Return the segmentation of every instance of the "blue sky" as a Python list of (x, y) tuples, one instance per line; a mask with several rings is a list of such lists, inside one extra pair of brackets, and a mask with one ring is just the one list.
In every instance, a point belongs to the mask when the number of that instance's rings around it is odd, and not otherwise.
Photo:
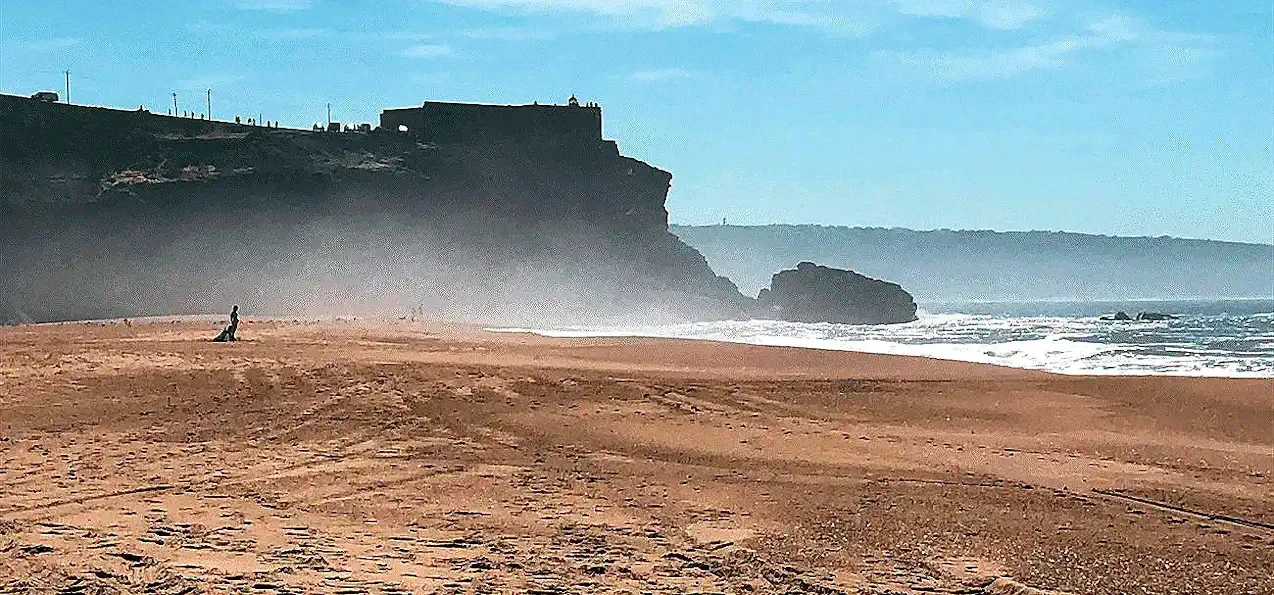
[(63, 88), (62, 70), (71, 69), (74, 102), (164, 111), (176, 90), (184, 108), (203, 111), (203, 89), (213, 88), (214, 116), (253, 115), (301, 127), (323, 120), (329, 100), (339, 121), (375, 121), (379, 109), (434, 99), (502, 103), (561, 102), (572, 93), (604, 105), (607, 133), (628, 154), (669, 170), (676, 176), (668, 205), (674, 223), (789, 223), (1013, 230), (1036, 229), (1274, 242), (1274, 11), (1269, 0), (529, 0), (206, 0), (202, 1), (0, 0), (0, 90), (11, 94)]

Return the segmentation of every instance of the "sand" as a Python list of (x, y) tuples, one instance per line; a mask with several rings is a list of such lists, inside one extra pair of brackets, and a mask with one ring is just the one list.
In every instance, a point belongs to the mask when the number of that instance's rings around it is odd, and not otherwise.
[(713, 593), (1274, 593), (1274, 381), (1151, 377), (1075, 377), (917, 358), (664, 340), (560, 340), (399, 321), (292, 322), (243, 320), (238, 344), (212, 344), (218, 323), (206, 320), (23, 326), (0, 328), (0, 593)]

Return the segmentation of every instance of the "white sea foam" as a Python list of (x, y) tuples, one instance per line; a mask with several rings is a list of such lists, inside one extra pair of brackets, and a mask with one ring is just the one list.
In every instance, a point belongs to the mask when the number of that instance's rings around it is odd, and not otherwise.
[(1173, 321), (1113, 323), (1093, 317), (1030, 316), (1024, 317), (922, 312), (918, 321), (909, 324), (877, 326), (795, 323), (763, 320), (692, 323), (661, 326), (537, 329), (490, 329), (506, 332), (527, 332), (552, 337), (650, 337), (696, 339), (773, 346), (783, 346), (926, 357), (1051, 371), (1067, 374), (1164, 375), (1274, 378), (1274, 345), (1267, 340), (1274, 320), (1267, 318), (1216, 316)]

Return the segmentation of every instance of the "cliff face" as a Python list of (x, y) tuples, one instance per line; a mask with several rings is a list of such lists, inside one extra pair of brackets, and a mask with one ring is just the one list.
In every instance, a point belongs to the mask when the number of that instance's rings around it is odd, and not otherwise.
[(730, 281), (713, 273), (702, 256), (669, 233), (664, 203), (672, 175), (620, 154), (614, 142), (517, 144), (498, 141), (432, 145), (398, 133), (315, 133), (239, 126), (91, 108), (50, 104), (0, 95), (0, 218), (0, 319), (45, 320), (221, 311), (238, 302), (248, 312), (277, 315), (402, 313), (419, 306), (439, 317), (496, 323), (689, 320), (740, 316), (750, 305)]

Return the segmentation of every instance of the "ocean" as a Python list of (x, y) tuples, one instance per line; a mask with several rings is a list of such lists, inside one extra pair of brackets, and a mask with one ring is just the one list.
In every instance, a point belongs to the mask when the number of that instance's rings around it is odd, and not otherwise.
[[(809, 324), (762, 320), (690, 323), (659, 326), (602, 327), (569, 327), (545, 329), (491, 329), (534, 333), (553, 337), (604, 337), (631, 336), (697, 339), (751, 344), (910, 355), (1051, 371), (1065, 374), (1144, 375), (1274, 378), (1274, 300), (1270, 299), (1203, 301), (922, 303), (918, 322), (896, 325)], [(1181, 317), (1177, 320), (1149, 322), (1102, 321), (1099, 317), (1123, 310), (1132, 316), (1143, 311), (1169, 313)]]

